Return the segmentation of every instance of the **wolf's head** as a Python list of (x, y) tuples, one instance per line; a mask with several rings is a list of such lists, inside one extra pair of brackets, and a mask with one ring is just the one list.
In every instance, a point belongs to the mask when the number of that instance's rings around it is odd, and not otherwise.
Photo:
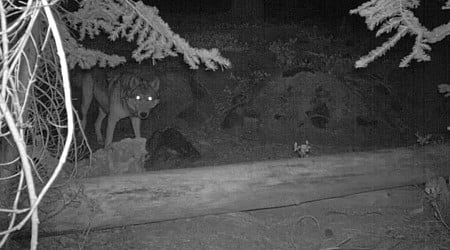
[(122, 85), (124, 93), (124, 100), (129, 109), (131, 114), (140, 118), (141, 119), (146, 119), (149, 114), (151, 109), (152, 109), (160, 103), (158, 91), (159, 91), (160, 82), (159, 78), (155, 77), (152, 81), (147, 81), (138, 77), (134, 76), (130, 76), (126, 79), (122, 79)]

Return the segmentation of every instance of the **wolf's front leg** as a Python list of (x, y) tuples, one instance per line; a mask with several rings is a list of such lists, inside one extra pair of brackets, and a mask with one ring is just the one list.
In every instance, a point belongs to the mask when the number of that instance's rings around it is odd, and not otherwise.
[(110, 113), (108, 117), (107, 124), (106, 136), (105, 141), (105, 148), (109, 146), (112, 143), (115, 127), (117, 123), (120, 119), (119, 118), (114, 116)]
[(134, 132), (136, 138), (140, 138), (141, 136), (141, 129), (140, 131), (141, 123), (141, 119), (137, 117), (130, 117), (130, 118)]

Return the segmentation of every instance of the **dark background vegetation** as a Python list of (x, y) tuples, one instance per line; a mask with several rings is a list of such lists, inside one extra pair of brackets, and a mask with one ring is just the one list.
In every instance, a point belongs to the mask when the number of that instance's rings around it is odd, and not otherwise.
[[(367, 1), (359, 0), (323, 0), (319, 1), (315, 0), (217, 0), (213, 1), (205, 0), (169, 0), (143, 0), (146, 4), (158, 7), (162, 16), (175, 13), (182, 14), (192, 14), (205, 15), (223, 13), (228, 13), (231, 15), (241, 6), (248, 6), (248, 13), (263, 9), (257, 15), (257, 21), (272, 22), (294, 22), (314, 17), (324, 19), (322, 20), (333, 22), (343, 17), (347, 17), (354, 20), (360, 17), (348, 15), (349, 10), (354, 8)], [(431, 1), (421, 1), (421, 5), (415, 11), (415, 13), (425, 25), (434, 26), (441, 24), (445, 21), (448, 21), (448, 12), (440, 10), (445, 1), (443, 0), (435, 0)], [(354, 22), (355, 25), (362, 25), (362, 21)], [(247, 18), (252, 17), (249, 14)]]
[[(355, 81), (357, 86), (352, 85), (350, 93), (363, 92), (365, 104), (375, 113), (384, 116), (392, 111), (399, 114), (395, 115), (407, 128), (400, 133), (408, 137), (408, 144), (415, 142), (415, 132), (438, 134), (445, 133), (448, 122), (443, 118), (448, 117), (450, 98), (444, 98), (437, 90), (437, 85), (450, 82), (448, 66), (449, 38), (432, 45), (431, 62), (412, 62), (409, 68), (398, 68), (401, 59), (411, 52), (415, 37), (407, 36), (383, 56), (377, 59), (364, 69), (354, 69), (354, 62), (389, 39), (394, 33), (375, 38), (375, 31), (368, 31), (364, 19), (357, 15), (349, 15), (349, 11), (364, 3), (364, 0), (322, 0), (219, 0), (215, 1), (197, 0), (144, 0), (145, 4), (158, 7), (160, 15), (169, 25), (173, 31), (188, 41), (191, 46), (203, 48), (218, 48), (224, 56), (231, 60), (233, 68), (227, 71), (206, 74), (201, 71), (195, 72), (198, 81), (206, 87), (211, 87), (210, 82), (214, 82), (215, 89), (232, 83), (239, 86), (255, 79), (247, 79), (259, 70), (275, 77), (280, 73), (284, 77), (293, 76), (301, 71), (310, 71), (315, 74), (313, 79), (303, 79), (299, 82), (318, 81), (316, 73), (330, 74), (340, 80), (354, 77), (375, 78), (390, 89), (388, 95), (379, 95), (365, 88), (378, 88), (379, 83)], [(421, 5), (412, 11), (429, 30), (448, 21), (448, 11), (441, 10), (444, 0), (421, 1)], [(109, 42), (104, 35), (83, 42), (86, 46), (121, 55), (128, 55), (135, 45), (124, 41)], [(173, 92), (183, 87), (187, 78), (179, 72), (181, 67), (187, 69), (181, 58), (166, 57), (154, 66), (165, 74), (175, 74), (177, 79)], [(162, 125), (154, 125), (167, 117), (167, 112), (161, 112), (162, 115), (149, 122), (152, 126), (149, 132), (172, 124), (168, 121)], [(243, 76), (241, 80), (231, 80), (228, 74)], [(346, 88), (331, 84), (335, 90), (329, 90), (333, 93)], [(292, 59), (287, 65), (279, 65), (278, 58), (286, 61)], [(394, 117), (372, 118), (392, 122)], [(188, 105), (192, 101), (187, 101), (173, 107)], [(361, 138), (378, 136), (362, 134)], [(225, 94), (221, 92), (216, 94), (219, 99)], [(171, 69), (174, 60), (178, 67)], [(302, 130), (295, 128), (296, 133), (300, 135)], [(359, 116), (350, 111), (357, 121)], [(383, 128), (379, 128), (384, 134), (388, 134)], [(303, 132), (312, 138), (311, 132)], [(305, 98), (304, 92), (298, 98)], [(202, 110), (193, 110), (202, 114)], [(166, 100), (173, 100), (167, 95)], [(371, 113), (368, 117), (376, 117)], [(387, 141), (380, 137), (379, 141)], [(277, 112), (274, 117), (280, 117)], [(280, 128), (274, 131), (284, 131)], [(280, 49), (275, 51), (271, 47)], [(336, 106), (330, 103), (330, 107)], [(295, 138), (300, 136), (289, 136)]]

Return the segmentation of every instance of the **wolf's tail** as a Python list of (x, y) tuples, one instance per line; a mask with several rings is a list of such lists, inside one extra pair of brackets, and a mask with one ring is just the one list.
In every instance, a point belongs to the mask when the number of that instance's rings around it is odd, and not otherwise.
[(84, 70), (76, 69), (73, 70), (71, 70), (69, 80), (70, 78), (70, 83), (72, 87), (81, 88), (83, 79), (84, 72), (85, 74)]

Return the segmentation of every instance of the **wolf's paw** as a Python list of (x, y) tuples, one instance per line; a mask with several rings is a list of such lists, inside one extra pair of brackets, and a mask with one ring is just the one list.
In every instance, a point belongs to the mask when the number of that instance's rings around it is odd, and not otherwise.
[(109, 145), (104, 145), (104, 149), (108, 151), (113, 150), (112, 146), (110, 145), (112, 144), (107, 144)]

